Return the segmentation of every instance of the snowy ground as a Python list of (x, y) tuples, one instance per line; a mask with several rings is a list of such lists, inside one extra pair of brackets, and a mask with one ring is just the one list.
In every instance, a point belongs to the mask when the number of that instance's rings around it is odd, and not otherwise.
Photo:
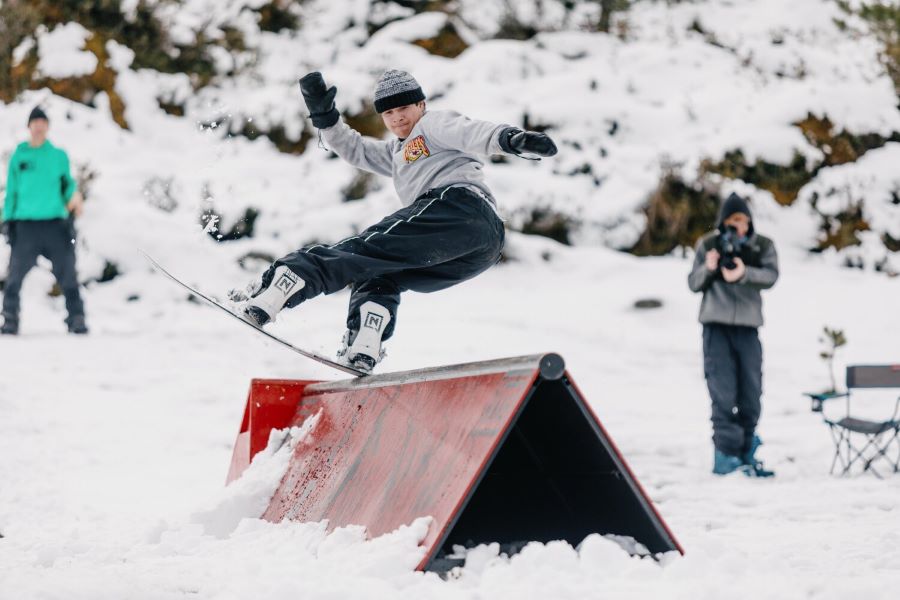
[[(97, 278), (108, 260), (123, 274), (85, 292), (91, 335), (81, 339), (64, 334), (62, 300), (46, 297), (53, 280), (45, 263), (25, 281), (21, 336), (0, 341), (0, 598), (85, 600), (133, 598), (594, 598), (894, 598), (900, 586), (900, 478), (830, 478), (831, 440), (801, 392), (828, 387), (818, 339), (823, 325), (844, 329), (849, 339), (837, 364), (900, 362), (900, 279), (873, 272), (874, 263), (899, 259), (878, 241), (884, 231), (900, 238), (896, 142), (872, 151), (856, 163), (821, 170), (788, 209), (750, 185), (725, 181), (722, 190), (751, 195), (757, 229), (775, 239), (782, 258), (782, 279), (766, 297), (763, 457), (779, 474), (772, 482), (712, 477), (709, 408), (701, 364), (697, 298), (686, 289), (690, 257), (637, 259), (600, 246), (630, 246), (644, 226), (641, 209), (666, 164), (675, 162), (690, 181), (700, 161), (739, 147), (749, 157), (785, 164), (796, 150), (816, 162), (823, 157), (792, 123), (812, 113), (854, 133), (900, 131), (895, 91), (878, 62), (876, 41), (840, 30), (833, 20), (846, 17), (831, 0), (640, 2), (629, 13), (626, 39), (582, 32), (577, 22), (555, 23), (555, 9), (534, 17), (555, 31), (525, 42), (491, 39), (491, 13), (507, 0), (463, 0), (463, 15), (476, 26), (471, 47), (454, 61), (430, 55), (407, 40), (433, 35), (444, 23), (443, 15), (420, 15), (392, 24), (366, 40), (369, 2), (303, 2), (305, 28), (295, 34), (254, 33), (241, 1), (190, 0), (170, 17), (176, 38), (198, 24), (214, 28), (236, 18), (260, 56), (253, 70), (191, 96), (186, 76), (132, 70), (130, 49), (107, 44), (130, 131), (112, 123), (105, 94), (90, 108), (35, 90), (0, 108), (0, 163), (24, 137), (26, 115), (40, 101), (51, 115), (50, 140), (69, 151), (73, 166), (94, 172), (77, 250), (82, 279)], [(301, 156), (282, 155), (267, 141), (225, 136), (226, 126), (282, 124), (295, 138), (306, 122), (295, 78), (317, 68), (339, 87), (338, 108), (356, 112), (386, 67), (410, 68), (428, 91), (430, 109), (452, 109), (497, 122), (550, 124), (561, 153), (551, 161), (486, 166), (486, 178), (512, 222), (535, 207), (552, 208), (580, 222), (570, 247), (510, 234), (508, 254), (515, 259), (462, 286), (434, 295), (405, 297), (383, 371), (558, 351), (686, 551), (657, 562), (630, 557), (614, 542), (592, 537), (577, 550), (563, 544), (533, 545), (512, 559), (494, 557), (489, 547), (472, 553), (465, 569), (450, 581), (411, 571), (421, 558), (422, 521), (371, 542), (355, 527), (326, 535), (323, 525), (258, 521), (266, 490), (276, 483), (286, 455), (276, 452), (254, 466), (238, 488), (223, 485), (251, 377), (335, 378), (335, 373), (268, 343), (210, 309), (187, 301), (184, 292), (151, 270), (136, 249), (145, 249), (185, 278), (216, 294), (248, 280), (264, 263), (236, 264), (250, 250), (279, 256), (308, 242), (342, 239), (398, 207), (394, 191), (385, 179), (360, 202), (340, 201), (356, 171), (313, 146)], [(312, 301), (278, 321), (275, 331), (312, 349), (332, 355), (342, 333), (347, 292)], [(862, 247), (811, 257), (821, 219), (808, 205), (815, 192), (829, 214), (862, 197), (871, 231), (861, 233)], [(81, 47), (89, 31), (70, 23), (39, 35), (42, 74), (81, 75), (94, 65)], [(216, 245), (200, 230), (200, 212), (215, 208), (227, 230), (248, 206), (261, 210), (253, 238)], [(874, 415), (892, 408), (890, 394), (860, 395), (860, 408)], [(187, 118), (166, 115), (156, 97), (186, 101)], [(663, 299), (662, 309), (638, 312), (632, 304), (643, 297)], [(864, 257), (865, 271), (837, 267), (857, 253)], [(0, 243), (0, 270), (7, 264), (7, 247)]]
[[(483, 598), (647, 598), (790, 598), (894, 597), (900, 578), (900, 477), (839, 479), (828, 476), (830, 444), (825, 426), (810, 411), (800, 392), (825, 386), (827, 374), (817, 355), (817, 333), (823, 324), (845, 328), (850, 342), (840, 356), (842, 363), (898, 361), (896, 301), (900, 281), (820, 264), (786, 247), (781, 282), (767, 296), (768, 325), (762, 330), (766, 361), (762, 456), (779, 472), (774, 481), (711, 477), (708, 405), (701, 369), (697, 301), (686, 289), (687, 259), (638, 259), (604, 250), (567, 248), (514, 235), (510, 247), (523, 260), (497, 267), (477, 280), (437, 295), (409, 295), (402, 304), (398, 334), (382, 367), (393, 370), (553, 350), (563, 354), (575, 378), (684, 547), (686, 556), (668, 555), (660, 563), (632, 558), (610, 541), (592, 538), (577, 551), (565, 544), (533, 545), (512, 559), (492, 558), (489, 548), (473, 554), (458, 580), (410, 572), (419, 559), (420, 524), (370, 542), (355, 528), (326, 535), (321, 524), (265, 523), (228, 495), (224, 480), (250, 377), (333, 378), (334, 374), (264, 341), (208, 308), (185, 302), (179, 288), (149, 271), (93, 288), (86, 295), (92, 334), (86, 339), (64, 335), (60, 302), (43, 296), (51, 275), (36, 271), (27, 282), (22, 336), (0, 340), (0, 475), (0, 588), (19, 598)], [(278, 323), (277, 331), (329, 353), (340, 336), (346, 293), (314, 300)], [(639, 312), (630, 306), (642, 296), (663, 299), (662, 309)], [(283, 458), (271, 458), (261, 480), (276, 481)], [(138, 302), (121, 302), (133, 287), (146, 291)], [(889, 411), (891, 402), (883, 395), (865, 400)], [(536, 257), (545, 250), (552, 254), (549, 264)], [(203, 259), (214, 269), (215, 253)], [(435, 313), (454, 317), (434, 322)]]

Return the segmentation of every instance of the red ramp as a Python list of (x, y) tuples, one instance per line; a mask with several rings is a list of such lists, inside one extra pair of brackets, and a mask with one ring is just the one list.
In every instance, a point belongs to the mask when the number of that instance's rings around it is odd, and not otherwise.
[(308, 415), (320, 414), (309, 441), (296, 447), (290, 466), (263, 517), (270, 520), (329, 521), (329, 529), (350, 524), (365, 525), (370, 536), (381, 535), (424, 515), (435, 517), (424, 541), (428, 553), (419, 568), (442, 570), (452, 565), (452, 546), (499, 542), (510, 552), (529, 541), (567, 540), (575, 546), (591, 533), (631, 535), (653, 553), (682, 550), (575, 385), (558, 355), (548, 354), (320, 383), (301, 381), (253, 380), (228, 479), (237, 478), (256, 452), (265, 447), (270, 429), (301, 424)]

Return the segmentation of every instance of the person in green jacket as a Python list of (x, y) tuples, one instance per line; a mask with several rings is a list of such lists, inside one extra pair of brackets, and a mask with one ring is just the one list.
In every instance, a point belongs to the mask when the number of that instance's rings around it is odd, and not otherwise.
[(68, 155), (46, 139), (50, 121), (41, 107), (34, 107), (28, 118), (29, 140), (18, 145), (9, 162), (5, 199), (2, 214), (3, 226), (11, 247), (10, 262), (3, 293), (2, 313), (4, 320), (0, 333), (14, 336), (19, 330), (20, 292), (23, 280), (41, 254), (51, 261), (53, 273), (63, 293), (68, 314), (66, 321), (69, 333), (87, 334), (83, 303), (80, 296), (75, 265), (74, 232), (71, 220), (82, 213), (83, 199), (71, 174)]

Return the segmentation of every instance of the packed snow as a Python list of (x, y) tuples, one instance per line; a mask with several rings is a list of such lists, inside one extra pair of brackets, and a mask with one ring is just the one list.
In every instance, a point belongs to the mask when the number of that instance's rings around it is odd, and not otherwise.
[[(709, 401), (703, 378), (697, 296), (686, 289), (691, 253), (641, 259), (611, 249), (632, 243), (644, 226), (639, 210), (667, 164), (678, 163), (685, 174), (735, 148), (773, 162), (787, 162), (795, 150), (816, 160), (822, 156), (792, 124), (812, 112), (856, 133), (900, 131), (900, 113), (890, 80), (879, 70), (875, 40), (850, 36), (834, 26), (840, 10), (828, 0), (636, 4), (628, 14), (626, 38), (582, 32), (553, 11), (519, 16), (557, 28), (528, 41), (486, 40), (502, 1), (460, 3), (471, 47), (455, 60), (436, 57), (407, 42), (440, 29), (442, 16), (418, 15), (390, 25), (366, 42), (367, 2), (304, 2), (304, 29), (288, 35), (255, 31), (242, 2), (189, 1), (185, 10), (168, 14), (177, 36), (229, 19), (244, 29), (261, 54), (250, 71), (194, 95), (185, 76), (130, 70), (131, 50), (110, 43), (130, 130), (115, 126), (102, 96), (93, 109), (37, 90), (0, 107), (0, 156), (5, 166), (34, 104), (43, 103), (51, 119), (50, 140), (68, 151), (75, 169), (93, 173), (77, 246), (81, 280), (96, 280), (111, 262), (121, 274), (84, 290), (90, 336), (65, 335), (63, 299), (46, 294), (54, 282), (44, 259), (24, 283), (21, 336), (0, 341), (0, 598), (120, 599), (125, 598), (560, 598), (895, 598), (900, 581), (900, 476), (830, 477), (832, 444), (826, 427), (801, 393), (828, 388), (830, 375), (819, 355), (822, 326), (843, 328), (850, 343), (838, 351), (835, 371), (853, 363), (900, 363), (900, 281), (870, 268), (886, 257), (880, 233), (900, 237), (896, 142), (872, 151), (855, 163), (821, 170), (791, 207), (780, 207), (769, 194), (737, 181), (723, 187), (752, 197), (756, 229), (776, 240), (782, 279), (765, 297), (762, 457), (778, 476), (767, 481), (711, 476)], [(145, 262), (139, 247), (199, 288), (217, 295), (252, 280), (267, 264), (247, 253), (279, 256), (308, 242), (342, 239), (399, 207), (391, 183), (383, 179), (362, 201), (340, 201), (356, 172), (311, 143), (300, 157), (280, 153), (267, 141), (230, 135), (250, 118), (264, 129), (280, 123), (292, 137), (309, 130), (295, 78), (315, 68), (338, 87), (338, 108), (356, 112), (384, 67), (409, 68), (434, 100), (428, 106), (501, 122), (550, 124), (562, 151), (554, 160), (486, 165), (486, 175), (510, 224), (534, 207), (551, 207), (582, 221), (571, 246), (509, 232), (505, 262), (470, 282), (433, 295), (405, 295), (382, 372), (552, 351), (563, 354), (570, 372), (686, 552), (651, 558), (629, 555), (621, 541), (592, 535), (578, 546), (532, 543), (512, 558), (488, 544), (468, 552), (465, 566), (446, 577), (416, 571), (429, 515), (373, 540), (359, 526), (328, 531), (325, 523), (269, 523), (258, 518), (286, 467), (293, 444), (306, 443), (309, 427), (277, 432), (240, 481), (223, 485), (251, 377), (335, 379), (342, 375), (288, 352), (188, 297)], [(819, 221), (808, 200), (816, 192), (837, 211), (843, 198), (864, 196), (872, 231), (862, 233), (865, 269), (842, 269), (846, 253), (810, 254)], [(271, 330), (309, 349), (331, 356), (340, 343), (348, 295), (345, 290), (284, 313)], [(41, 68), (60, 76), (84, 74), (83, 32), (71, 23), (40, 35)], [(254, 237), (218, 244), (205, 232), (200, 213), (213, 209), (224, 232), (249, 208), (260, 210)], [(858, 393), (858, 410), (872, 417), (889, 414), (897, 392)], [(156, 98), (188, 102), (185, 119), (163, 113)], [(633, 303), (647, 297), (663, 301), (660, 309), (638, 310)], [(720, 47), (690, 28), (695, 19)], [(0, 243), (0, 270), (7, 265), (8, 247)], [(568, 174), (589, 163), (592, 175)]]

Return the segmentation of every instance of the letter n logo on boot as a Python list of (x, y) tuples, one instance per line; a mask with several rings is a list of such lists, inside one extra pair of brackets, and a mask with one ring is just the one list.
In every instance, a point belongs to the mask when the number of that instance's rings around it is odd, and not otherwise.
[(366, 316), (364, 320), (364, 327), (380, 331), (383, 323), (383, 318), (382, 316), (372, 312), (367, 312)]
[(297, 283), (297, 277), (292, 274), (288, 272), (284, 272), (275, 284), (276, 288), (281, 290), (287, 296)]

